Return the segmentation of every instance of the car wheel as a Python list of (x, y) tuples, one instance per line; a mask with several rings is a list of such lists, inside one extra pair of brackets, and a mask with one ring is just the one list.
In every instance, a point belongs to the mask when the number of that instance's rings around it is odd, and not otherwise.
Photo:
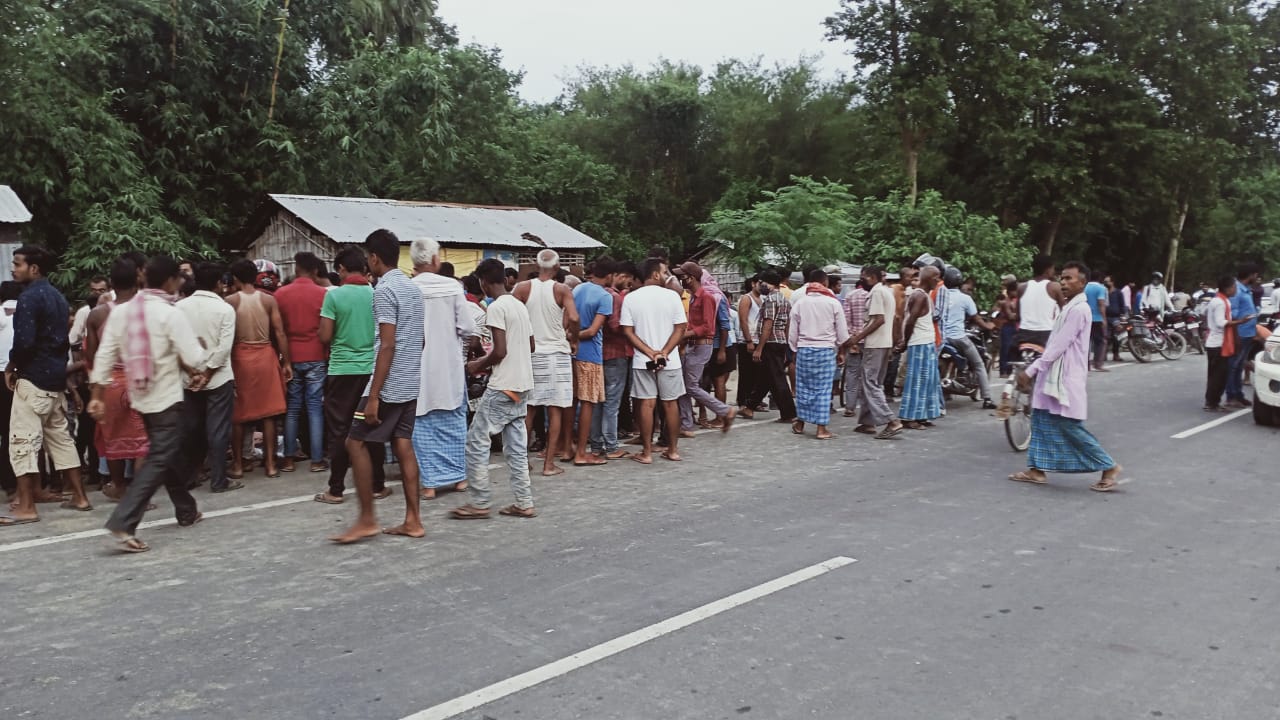
[(1252, 408), (1252, 414), (1254, 422), (1258, 425), (1270, 427), (1275, 425), (1276, 413), (1276, 409), (1263, 403), (1255, 397)]

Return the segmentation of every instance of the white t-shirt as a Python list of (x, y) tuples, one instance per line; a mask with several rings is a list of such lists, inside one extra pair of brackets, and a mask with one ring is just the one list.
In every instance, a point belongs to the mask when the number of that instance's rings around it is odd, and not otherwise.
[(865, 338), (865, 347), (871, 349), (884, 349), (893, 347), (894, 326), (896, 309), (896, 301), (893, 291), (883, 283), (877, 283), (870, 292), (867, 309), (867, 322), (874, 315), (881, 315), (884, 321), (880, 327)]
[[(680, 297), (662, 287), (647, 285), (627, 293), (622, 306), (620, 325), (633, 327), (636, 335), (648, 346), (659, 351), (666, 345), (672, 334), (676, 325), (688, 323)], [(678, 346), (669, 354), (666, 369), (681, 369), (681, 362)], [(633, 368), (645, 369), (649, 358), (638, 351), (633, 358)]]
[(1224, 341), (1224, 332), (1226, 325), (1226, 316), (1227, 306), (1222, 297), (1215, 295), (1208, 305), (1206, 311), (1206, 321), (1208, 329), (1208, 333), (1205, 343), (1205, 347), (1216, 348), (1222, 348)]
[(507, 353), (504, 359), (493, 367), (488, 387), (495, 390), (508, 390), (516, 392), (526, 392), (533, 389), (533, 375), (531, 359), (530, 339), (534, 335), (528, 311), (525, 305), (511, 295), (503, 295), (492, 302), (487, 309), (484, 323), (489, 327), (505, 331)]
[(16, 308), (17, 300), (9, 300), (0, 305), (0, 364), (7, 366), (14, 341), (14, 331), (12, 313)]

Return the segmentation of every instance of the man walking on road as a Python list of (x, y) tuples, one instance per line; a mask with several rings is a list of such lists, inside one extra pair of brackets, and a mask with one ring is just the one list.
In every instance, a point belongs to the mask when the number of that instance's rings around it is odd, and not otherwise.
[(68, 330), (69, 304), (46, 278), (56, 269), (54, 257), (42, 247), (25, 245), (13, 251), (13, 279), (27, 286), (19, 297), (13, 319), (14, 341), (5, 375), (6, 386), (14, 393), (9, 429), (10, 460), (17, 478), (17, 495), (12, 517), (0, 517), (0, 527), (37, 522), (39, 518), (35, 503), (35, 495), (40, 476), (39, 459), (42, 449), (49, 452), (54, 470), (62, 471), (73, 492), (72, 499), (62, 504), (64, 508), (85, 511), (92, 509), (83, 487), (80, 471), (80, 459), (68, 429), (65, 398), (68, 354)]
[(534, 333), (528, 308), (506, 291), (504, 264), (495, 257), (482, 261), (475, 271), (485, 295), (495, 299), (488, 305), (485, 321), (492, 335), (492, 348), (487, 354), (468, 363), (466, 373), (475, 377), (488, 370), (492, 373), (484, 394), (479, 401), (469, 428), (466, 443), (467, 478), (470, 502), (452, 511), (451, 518), (463, 520), (490, 518), (491, 494), (488, 466), (493, 435), (501, 434), (515, 503), (499, 511), (503, 515), (521, 518), (536, 517), (529, 473), (525, 416), (528, 411), (528, 397), (534, 386), (532, 359)]
[(673, 461), (683, 460), (678, 454), (679, 424), (678, 399), (684, 392), (679, 349), (686, 331), (687, 319), (679, 296), (668, 290), (669, 276), (664, 262), (656, 258), (648, 258), (640, 265), (639, 274), (645, 285), (628, 293), (623, 305), (620, 322), (628, 338), (636, 349), (632, 367), (632, 397), (638, 401), (639, 428), (642, 440), (642, 452), (631, 459), (643, 464), (652, 464), (654, 412), (657, 403), (661, 401), (667, 434), (668, 449), (661, 454), (663, 458)]
[(1089, 343), (1092, 315), (1083, 291), (1090, 271), (1082, 262), (1069, 262), (1064, 267), (1061, 279), (1062, 293), (1068, 302), (1057, 319), (1043, 355), (1018, 374), (1017, 381), (1024, 391), (1032, 391), (1032, 411), (1028, 469), (1009, 476), (1009, 480), (1045, 485), (1048, 472), (1071, 473), (1102, 472), (1102, 478), (1089, 488), (1099, 492), (1109, 492), (1115, 489), (1122, 469), (1084, 426), (1088, 401), (1086, 386), (1089, 366)]
[[(373, 311), (377, 329), (373, 375), (365, 395), (357, 409), (346, 444), (355, 480), (360, 509), (356, 522), (348, 531), (330, 539), (341, 544), (353, 543), (380, 533), (418, 538), (425, 536), (419, 509), (419, 471), (412, 444), (420, 384), (424, 331), (424, 303), (422, 293), (398, 267), (401, 243), (391, 230), (378, 229), (367, 238), (370, 271), (379, 281), (373, 296)], [(391, 443), (401, 470), (406, 507), (404, 524), (381, 531), (376, 519), (373, 506), (373, 467), (366, 443)]]
[(701, 387), (701, 380), (707, 364), (712, 361), (717, 325), (717, 313), (719, 298), (704, 288), (701, 280), (703, 273), (701, 266), (693, 262), (685, 262), (673, 271), (690, 295), (687, 329), (684, 339), (684, 352), (680, 360), (686, 393), (678, 401), (681, 419), (680, 431), (683, 437), (691, 437), (695, 426), (694, 407), (695, 402), (713, 412), (722, 422), (721, 431), (728, 432), (738, 412)]
[(111, 382), (111, 369), (122, 362), (126, 370), (132, 408), (143, 415), (150, 451), (106, 525), (122, 552), (137, 553), (148, 551), (150, 547), (134, 535), (152, 496), (163, 484), (173, 504), (179, 527), (192, 526), (202, 518), (182, 472), (188, 463), (182, 457), (185, 424), (183, 416), (183, 364), (194, 372), (192, 388), (198, 391), (209, 379), (206, 360), (208, 353), (200, 345), (185, 316), (171, 301), (185, 281), (173, 257), (153, 257), (146, 265), (146, 289), (109, 315), (95, 359), (92, 378), (93, 390), (88, 412), (100, 421), (105, 417), (104, 390)]
[(824, 440), (834, 437), (828, 429), (831, 407), (831, 391), (835, 377), (838, 356), (849, 339), (849, 331), (842, 306), (829, 286), (826, 273), (821, 270), (812, 270), (809, 276), (809, 282), (795, 292), (804, 296), (792, 306), (788, 333), (790, 347), (796, 354), (796, 393), (797, 419), (792, 426), (793, 433), (803, 434), (806, 421), (815, 425), (817, 439)]
[(558, 453), (563, 461), (573, 461), (572, 446), (573, 402), (573, 377), (572, 354), (576, 348), (579, 331), (579, 319), (572, 293), (568, 286), (555, 279), (560, 266), (558, 252), (545, 248), (537, 254), (539, 277), (517, 284), (512, 295), (527, 306), (534, 333), (535, 347), (532, 358), (534, 387), (527, 404), (532, 407), (545, 407), (548, 420), (548, 437), (542, 476), (556, 476), (565, 471), (554, 463)]

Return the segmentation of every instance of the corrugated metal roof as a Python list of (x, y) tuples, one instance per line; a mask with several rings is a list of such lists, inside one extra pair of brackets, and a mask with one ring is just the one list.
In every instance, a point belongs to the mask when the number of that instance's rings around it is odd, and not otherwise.
[(602, 243), (534, 208), (476, 206), (426, 202), (414, 202), (380, 199), (271, 194), (273, 201), (338, 243), (362, 243), (371, 231), (381, 228), (389, 229), (406, 243), (418, 237), (431, 237), (446, 245), (455, 245), (533, 249), (548, 247), (559, 249), (591, 249), (604, 247)]
[(32, 219), (32, 214), (24, 205), (13, 190), (8, 185), (0, 185), (0, 222), (9, 223), (26, 223)]

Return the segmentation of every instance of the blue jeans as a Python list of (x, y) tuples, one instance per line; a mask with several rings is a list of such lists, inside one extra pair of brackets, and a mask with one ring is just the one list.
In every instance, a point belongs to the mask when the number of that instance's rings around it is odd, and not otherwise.
[(523, 393), (519, 402), (514, 401), (502, 391), (488, 388), (477, 405), (468, 432), (466, 442), (466, 468), (469, 496), (474, 507), (485, 509), (491, 507), (492, 497), (488, 468), (492, 436), (501, 434), (503, 438), (503, 453), (507, 461), (512, 490), (519, 508), (528, 509), (534, 507), (527, 457), (527, 433), (525, 422), (529, 392)]
[(323, 390), (327, 373), (327, 364), (321, 361), (293, 363), (293, 379), (289, 382), (287, 410), (284, 432), (284, 453), (286, 459), (293, 457), (298, 449), (299, 421), (305, 399), (310, 445), (310, 455), (312, 463), (322, 463), (324, 459), (324, 415)]
[(1228, 400), (1244, 400), (1243, 373), (1246, 362), (1250, 360), (1253, 337), (1243, 338), (1238, 337), (1236, 341), (1236, 349), (1234, 354), (1231, 358), (1225, 392)]
[(593, 414), (590, 438), (590, 446), (593, 453), (602, 454), (614, 452), (619, 449), (618, 434), (618, 418), (622, 399), (630, 373), (632, 359), (624, 357), (604, 360), (605, 400), (602, 407)]

